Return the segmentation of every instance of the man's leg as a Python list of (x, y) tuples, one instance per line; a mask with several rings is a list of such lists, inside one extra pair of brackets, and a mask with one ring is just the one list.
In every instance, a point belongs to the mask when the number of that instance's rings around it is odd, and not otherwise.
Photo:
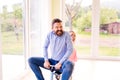
[(62, 68), (63, 72), (62, 71), (62, 76), (61, 80), (69, 80), (70, 77), (73, 71), (74, 64), (70, 61), (65, 61), (63, 64)]
[(33, 57), (29, 58), (28, 62), (30, 67), (34, 73), (38, 80), (44, 80), (44, 78), (41, 71), (40, 67), (43, 67), (44, 69), (44, 58), (38, 57)]

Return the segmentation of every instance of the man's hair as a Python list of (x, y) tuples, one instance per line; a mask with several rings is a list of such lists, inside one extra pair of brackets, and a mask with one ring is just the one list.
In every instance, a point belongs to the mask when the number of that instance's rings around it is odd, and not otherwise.
[(52, 20), (52, 27), (54, 23), (61, 23), (63, 21), (58, 18), (56, 18)]

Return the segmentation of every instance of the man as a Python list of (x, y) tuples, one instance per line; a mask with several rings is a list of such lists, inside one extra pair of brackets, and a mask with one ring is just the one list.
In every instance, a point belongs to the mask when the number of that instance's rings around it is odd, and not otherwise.
[[(72, 73), (73, 69), (73, 64), (72, 62), (68, 60), (69, 56), (72, 54), (73, 48), (72, 41), (70, 36), (68, 32), (64, 31), (63, 30), (62, 21), (60, 19), (56, 18), (57, 19), (53, 19), (52, 24), (52, 31), (47, 35), (43, 49), (44, 57), (45, 58), (39, 57), (33, 57), (29, 58), (29, 65), (32, 70), (37, 78), (39, 80), (45, 80), (41, 71), (41, 67), (46, 69), (50, 70), (50, 65), (54, 65), (56, 70), (60, 70), (62, 73), (62, 75), (61, 80), (69, 80), (70, 77)], [(48, 47), (50, 47), (51, 58), (48, 58)]]

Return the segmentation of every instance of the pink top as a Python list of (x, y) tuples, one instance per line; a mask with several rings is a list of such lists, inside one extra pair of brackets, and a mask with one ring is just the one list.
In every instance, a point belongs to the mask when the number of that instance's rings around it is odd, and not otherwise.
[(77, 61), (77, 57), (76, 50), (74, 49), (72, 54), (70, 55), (69, 60), (73, 62), (76, 62)]

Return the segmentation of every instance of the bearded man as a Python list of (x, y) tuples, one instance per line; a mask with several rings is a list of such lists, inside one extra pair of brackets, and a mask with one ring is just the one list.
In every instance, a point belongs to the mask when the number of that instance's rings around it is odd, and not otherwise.
[[(62, 74), (61, 80), (69, 80), (70, 77), (73, 71), (73, 66), (74, 66), (72, 62), (68, 59), (70, 55), (71, 55), (73, 51), (73, 47), (71, 38), (68, 32), (67, 32), (63, 30), (62, 21), (60, 19), (56, 18), (54, 20), (53, 18), (52, 25), (52, 31), (48, 33), (48, 35), (46, 37), (45, 42), (43, 47), (43, 51), (44, 57), (30, 57), (28, 61), (30, 67), (34, 73), (37, 79), (38, 80), (45, 80), (42, 73), (41, 68), (46, 68), (44, 69), (50, 70), (50, 65), (54, 65), (56, 70), (60, 71)], [(50, 59), (49, 57), (48, 59), (48, 47), (50, 47), (51, 55)]]

